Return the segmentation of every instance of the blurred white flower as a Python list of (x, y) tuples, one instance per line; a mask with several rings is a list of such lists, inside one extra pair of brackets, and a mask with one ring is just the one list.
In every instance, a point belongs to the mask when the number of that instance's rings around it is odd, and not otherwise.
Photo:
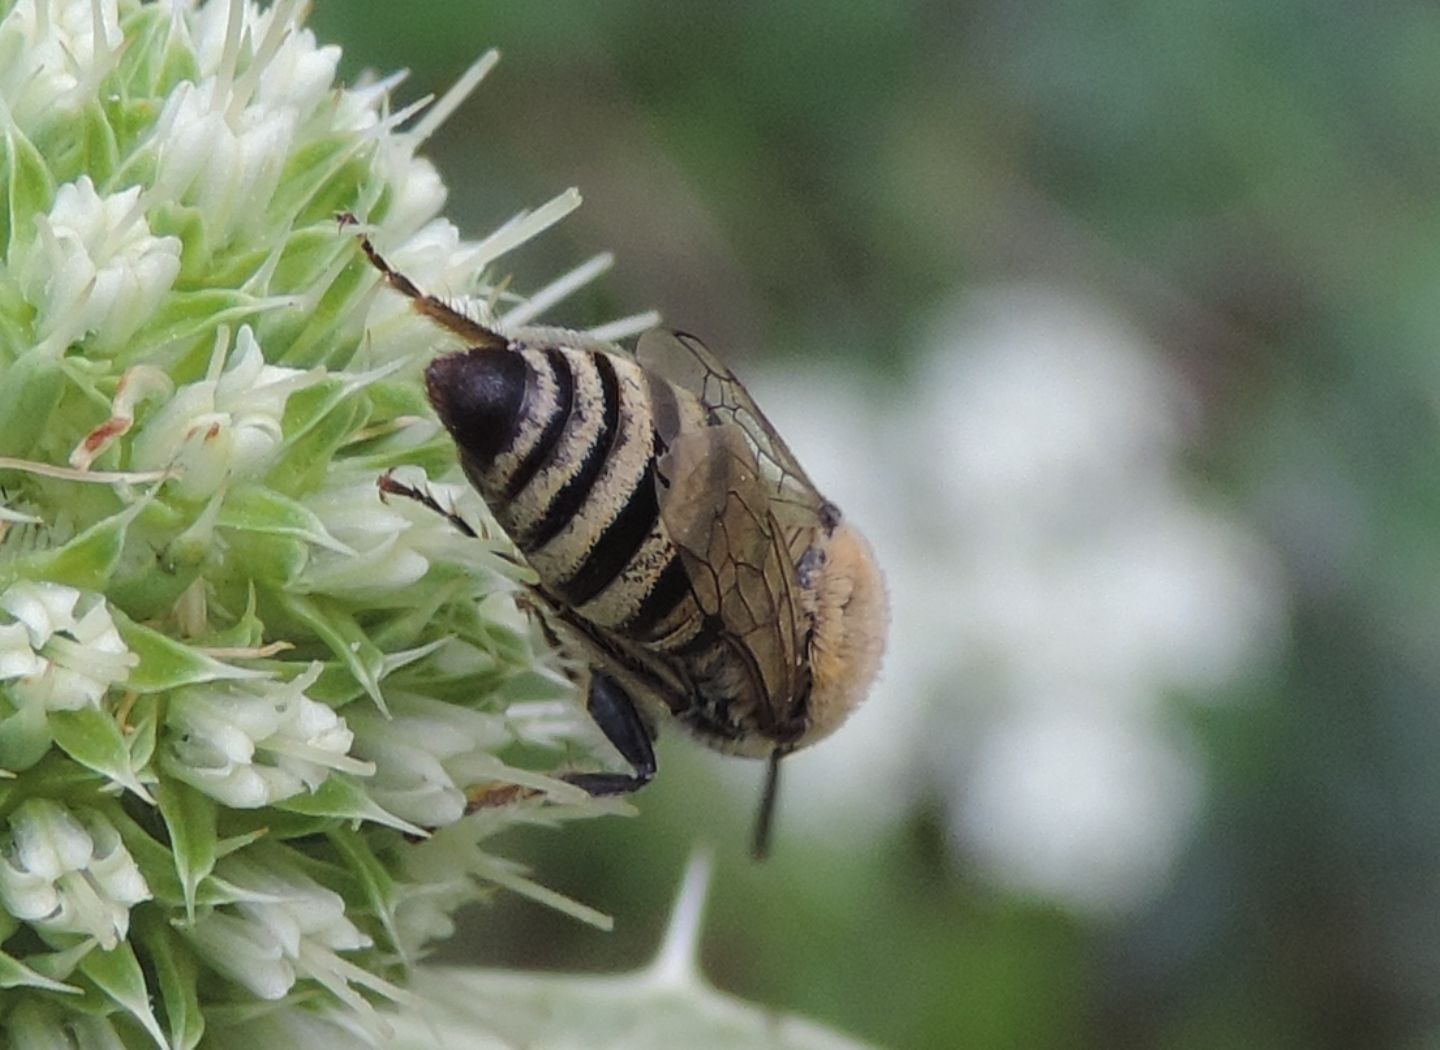
[(1184, 845), (1203, 796), (1203, 769), (1187, 740), (1156, 721), (1106, 707), (1110, 699), (1058, 694), (1044, 698), (1034, 697), (984, 730), (978, 755), (972, 766), (955, 769), (950, 830), (955, 847), (1014, 890), (1057, 900), (1096, 914), (1120, 911), (1146, 900), (1163, 884), (1173, 860)]
[(1097, 303), (1052, 289), (1017, 286), (973, 295), (935, 320), (932, 353), (920, 379), (916, 421), (938, 476), (953, 481), (939, 490), (952, 519), (968, 532), (1014, 523), (1032, 531), (1037, 521), (1053, 528), (1069, 522), (1084, 526), (1092, 513), (1109, 513), (1122, 500), (1154, 486), (1169, 490), (1174, 470), (1173, 457), (1195, 408), (1178, 378), (1157, 361), (1133, 330)]
[[(891, 593), (892, 621), (887, 655), (873, 693), (842, 733), (786, 761), (779, 834), (807, 833), (843, 844), (883, 832), (913, 798), (937, 791), (948, 799), (952, 842), (1002, 883), (1088, 911), (1116, 911), (1141, 901), (1161, 885), (1204, 803), (1204, 770), (1182, 727), (1161, 717), (1169, 696), (1206, 700), (1274, 656), (1283, 634), (1284, 596), (1272, 560), (1258, 539), (1203, 498), (1178, 461), (1195, 408), (1182, 383), (1124, 323), (1096, 304), (1049, 288), (1008, 288), (969, 298), (937, 319), (932, 351), (909, 386), (763, 373), (747, 382), (819, 487), (871, 539)], [(738, 763), (715, 763), (716, 772), (741, 791), (758, 786), (758, 772)]]
[(50, 582), (21, 580), (0, 593), (0, 608), (15, 621), (0, 625), (0, 680), (9, 679), (8, 694), (21, 705), (35, 705), (48, 710), (72, 710), (95, 705), (112, 685), (124, 681), (138, 661), (123, 642), (102, 597)]
[(72, 809), (51, 800), (31, 799), (20, 804), (10, 816), (5, 837), (0, 842), (0, 900), (11, 915), (41, 930), (92, 936), (105, 951), (112, 948), (127, 935), (130, 907), (151, 897), (150, 890), (112, 824), (96, 811), (83, 808)]
[(948, 601), (929, 610), (950, 625), (952, 644), (933, 666), (938, 734), (925, 751), (950, 793), (953, 841), (1003, 883), (1089, 911), (1111, 912), (1138, 904), (1163, 884), (1200, 811), (1205, 779), (1200, 750), (1161, 715), (1169, 697), (1209, 698), (1274, 657), (1283, 637), (1284, 599), (1274, 562), (1255, 537), (1200, 499), (1178, 460), (1192, 405), (1182, 385), (1135, 333), (1096, 303), (1044, 288), (1012, 288), (970, 299), (941, 321), (914, 422), (904, 439), (933, 453), (926, 470), (945, 482), (912, 529), (947, 581)]

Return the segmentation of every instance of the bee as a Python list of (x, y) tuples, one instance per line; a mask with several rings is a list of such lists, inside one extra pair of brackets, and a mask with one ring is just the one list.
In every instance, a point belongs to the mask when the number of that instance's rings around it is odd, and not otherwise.
[(782, 758), (831, 734), (864, 699), (879, 668), (889, 616), (885, 584), (867, 541), (816, 488), (740, 382), (693, 335), (657, 328), (640, 335), (633, 357), (618, 346), (563, 329), (528, 327), (501, 333), (426, 294), (386, 262), (363, 235), (360, 246), (386, 283), (469, 348), (435, 357), (424, 373), (428, 398), (457, 447), (462, 470), (539, 580), (533, 591), (544, 620), (589, 670), (583, 686), (590, 717), (631, 767), (631, 773), (575, 772), (565, 778), (595, 795), (633, 792), (657, 772), (652, 740), (661, 724), (676, 724), (716, 751), (769, 761), (753, 846), (757, 857), (766, 853)]

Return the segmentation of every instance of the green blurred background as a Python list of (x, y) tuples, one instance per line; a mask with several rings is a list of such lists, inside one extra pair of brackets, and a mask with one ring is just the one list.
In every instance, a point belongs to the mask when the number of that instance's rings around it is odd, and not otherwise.
[(494, 965), (606, 971), (639, 965), (655, 947), (685, 858), (699, 836), (719, 849), (704, 965), (720, 987), (891, 1047), (1414, 1048), (1440, 1046), (1440, 441), (1440, 10), (1430, 3), (1244, 2), (635, 2), (319, 0), (310, 25), (346, 49), (345, 74), (409, 67), (401, 101), (442, 90), (489, 46), (505, 59), (427, 148), (453, 191), (447, 214), (469, 238), (575, 184), (585, 207), (503, 264), (531, 289), (602, 249), (617, 253), (614, 271), (548, 316), (580, 327), (654, 307), (732, 360), (778, 419), (802, 413), (800, 451), (819, 483), (875, 534), (892, 581), (897, 628), (871, 720), (841, 734), (783, 802), (776, 857), (758, 868), (744, 854), (759, 770), (664, 739), (659, 780), (636, 799), (642, 815), (535, 833), (511, 844), (547, 882), (618, 917), (608, 936), (509, 897), (473, 914), (447, 956)]

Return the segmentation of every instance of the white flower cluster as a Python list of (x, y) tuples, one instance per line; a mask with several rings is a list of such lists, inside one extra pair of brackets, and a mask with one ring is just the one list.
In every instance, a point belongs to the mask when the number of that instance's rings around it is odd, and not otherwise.
[(113, 69), (124, 41), (118, 23), (118, 7), (115, 2), (54, 4), (48, 0), (16, 0), (5, 19), (4, 33), (0, 35), (0, 92), (17, 127), (32, 127), (45, 122), (70, 118), (95, 96), (102, 78)]
[(136, 433), (132, 448), (133, 466), (139, 470), (176, 470), (175, 489), (185, 499), (201, 499), (212, 495), (225, 484), (261, 478), (270, 466), (283, 441), (281, 421), (289, 395), (318, 381), (321, 374), (267, 364), (250, 326), (245, 325), (239, 331), (233, 353), (227, 356), (228, 330), (221, 328), (207, 378), (183, 386), (177, 391), (164, 390), (165, 402)]
[(0, 607), (13, 621), (0, 624), (0, 682), (7, 682), (6, 693), (21, 709), (72, 710), (95, 705), (111, 686), (124, 681), (138, 661), (121, 639), (103, 598), (71, 587), (40, 581), (19, 581), (0, 593)]
[(128, 934), (130, 907), (151, 897), (150, 890), (113, 824), (97, 811), (84, 808), (72, 809), (54, 801), (34, 799), (21, 803), (10, 816), (0, 850), (0, 898), (9, 914), (46, 932), (87, 935), (108, 951)]
[(279, 1000), (291, 991), (299, 978), (313, 979), (353, 1009), (370, 1016), (372, 1008), (354, 986), (360, 986), (401, 1001), (405, 994), (394, 985), (343, 959), (340, 954), (370, 947), (373, 941), (347, 918), (343, 898), (284, 861), (248, 862), (237, 858), (223, 863), (216, 876), (234, 904), (208, 912), (187, 934), (192, 945), (212, 966), (264, 1001)]
[[(533, 318), (605, 268), (593, 260), (527, 299), (484, 269), (579, 205), (574, 190), (468, 244), (439, 214), (446, 188), (418, 149), (495, 63), (487, 55), (442, 99), (391, 109), (398, 78), (337, 85), (338, 47), (321, 47), (303, 26), (304, 0), (0, 0), (0, 503), (0, 906), (0, 1045), (22, 1047), (131, 1048), (244, 1042), (256, 1006), (336, 1022), (376, 1039), (373, 997), (402, 998), (385, 979), (447, 922), (440, 912), (474, 896), (475, 863), (532, 896), (545, 893), (474, 847), (521, 809), (465, 820), (466, 792), (494, 780), (559, 794), (575, 815), (603, 812), (572, 787), (508, 766), (498, 754), (517, 740), (506, 704), (552, 694), (543, 645), (513, 607), (516, 567), (502, 559), (474, 493), (429, 482), (422, 470), (453, 469), (453, 448), (431, 418), (418, 373), (440, 334), (383, 284), (335, 213), (354, 213), (393, 260), (437, 295), (475, 295), (477, 312)], [(480, 539), (408, 500), (383, 501), (375, 481), (394, 470), (461, 509)], [(462, 876), (408, 858), (434, 828), (448, 828)], [(429, 908), (403, 935), (391, 889)]]
[(152, 314), (171, 288), (180, 270), (180, 240), (173, 236), (154, 237), (146, 218), (139, 185), (101, 197), (89, 176), (81, 176), (76, 182), (60, 186), (48, 214), (36, 218), (36, 236), (12, 256), (12, 266), (28, 301), (38, 308), (37, 328), (44, 347), (57, 353), (77, 339), (90, 334), (101, 353), (123, 346)]
[(146, 151), (156, 164), (152, 191), (157, 199), (181, 201), (204, 213), (207, 230), (218, 246), (230, 242), (243, 224), (255, 222), (254, 210), (275, 198), (285, 164), (303, 141), (304, 123), (316, 116), (332, 86), (341, 50), (337, 47), (317, 47), (312, 33), (291, 24), (297, 4), (277, 3), (264, 10), (246, 5), (246, 29), (255, 45), (254, 60), (244, 72), (237, 71), (232, 4), (201, 5), (187, 24), (200, 72), (198, 80), (181, 82), (166, 100)]
[(418, 696), (393, 698), (390, 718), (373, 711), (358, 713), (351, 721), (357, 736), (355, 752), (371, 760), (378, 772), (370, 785), (370, 794), (388, 811), (423, 826), (438, 827), (452, 824), (463, 815), (466, 803), (464, 787), (497, 777), (493, 749), (509, 739), (502, 716), (473, 711)]
[(184, 688), (172, 696), (168, 713), (169, 747), (162, 760), (166, 771), (229, 806), (245, 809), (262, 807), (318, 787), (334, 769), (368, 777), (375, 766), (348, 756), (353, 736), (342, 718), (330, 708), (307, 697), (304, 692), (320, 675), (320, 665), (316, 665), (289, 683), (261, 682), (222, 683)]

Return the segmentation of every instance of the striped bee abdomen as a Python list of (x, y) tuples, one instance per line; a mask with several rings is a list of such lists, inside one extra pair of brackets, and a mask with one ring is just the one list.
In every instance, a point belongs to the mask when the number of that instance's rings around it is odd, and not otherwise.
[(437, 358), (426, 371), (431, 401), (460, 449), (463, 467), (499, 523), (531, 563), (549, 593), (589, 622), (642, 643), (667, 638), (698, 618), (683, 566), (661, 520), (655, 483), (657, 449), (650, 378), (634, 361), (597, 351), (556, 346), (480, 348)]

